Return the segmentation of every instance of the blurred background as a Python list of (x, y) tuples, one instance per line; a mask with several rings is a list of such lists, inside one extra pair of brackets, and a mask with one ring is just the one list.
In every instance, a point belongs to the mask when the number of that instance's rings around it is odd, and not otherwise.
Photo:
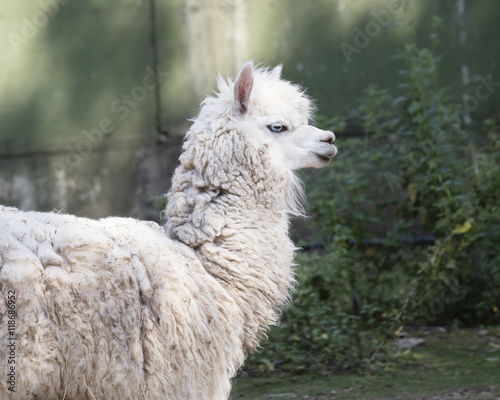
[[(396, 90), (402, 61), (391, 59), (401, 41), (400, 32), (395, 26), (403, 11), (397, 8), (402, 1), (326, 0), (301, 1), (295, 0), (115, 0), (104, 3), (98, 1), (42, 0), (27, 2), (0, 0), (0, 202), (25, 209), (50, 210), (54, 208), (85, 216), (127, 215), (144, 218), (156, 218), (150, 211), (152, 199), (168, 189), (170, 176), (177, 161), (179, 142), (189, 125), (187, 118), (195, 116), (201, 100), (214, 89), (216, 74), (233, 76), (248, 58), (267, 66), (284, 63), (284, 77), (302, 84), (316, 100), (320, 115), (349, 114), (355, 108), (364, 88), (373, 83)], [(411, 14), (417, 30), (427, 30), (434, 14), (444, 18), (444, 27), (440, 33), (444, 57), (437, 77), (439, 86), (448, 86), (456, 102), (473, 93), (478, 80), (490, 74), (497, 80), (499, 55), (495, 39), (499, 35), (496, 19), (499, 7), (494, 1), (413, 1)], [(498, 89), (481, 102), (471, 117), (481, 119), (494, 115), (500, 96)], [(94, 132), (96, 146), (84, 132)], [(148, 78), (154, 70), (158, 78)]]
[[(467, 327), (490, 327), (500, 324), (500, 161), (499, 108), (500, 101), (499, 2), (491, 0), (309, 0), (107, 0), (38, 0), (34, 1), (0, 0), (0, 203), (28, 210), (60, 210), (94, 218), (117, 215), (157, 220), (178, 158), (182, 139), (203, 98), (215, 89), (216, 74), (234, 76), (247, 59), (268, 67), (283, 63), (283, 77), (304, 86), (317, 103), (316, 125), (336, 131), (339, 153), (328, 168), (304, 173), (312, 218), (295, 226), (294, 238), (306, 250), (299, 254), (298, 284), (293, 306), (285, 311), (283, 324), (270, 332), (270, 341), (248, 359), (247, 370), (261, 373), (277, 370), (299, 371), (318, 367), (369, 374), (411, 361), (412, 356), (393, 344), (404, 335), (417, 336), (432, 327), (450, 331)], [(490, 365), (498, 370), (500, 363), (494, 356)], [(498, 351), (500, 341), (487, 352)]]

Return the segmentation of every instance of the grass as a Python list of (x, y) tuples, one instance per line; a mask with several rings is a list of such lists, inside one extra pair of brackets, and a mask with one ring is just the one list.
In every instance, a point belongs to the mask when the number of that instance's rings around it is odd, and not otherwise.
[(244, 375), (236, 379), (231, 400), (291, 399), (328, 400), (381, 400), (385, 399), (408, 400), (474, 399), (487, 400), (500, 400), (500, 328), (490, 328), (486, 330), (461, 330), (451, 333), (443, 333), (436, 331), (425, 336), (426, 345), (412, 349), (412, 358), (397, 370), (379, 375), (365, 377), (353, 374), (335, 374), (327, 370), (293, 375), (277, 372), (268, 373), (261, 375)]

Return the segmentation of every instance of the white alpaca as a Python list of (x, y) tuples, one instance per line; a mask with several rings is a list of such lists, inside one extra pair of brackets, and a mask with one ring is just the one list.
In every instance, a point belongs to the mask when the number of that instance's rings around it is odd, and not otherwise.
[(286, 301), (293, 279), (291, 268), (295, 248), (287, 233), (289, 216), (300, 213), (301, 185), (292, 171), (300, 168), (325, 166), (336, 153), (333, 133), (309, 126), (310, 102), (298, 87), (280, 79), (280, 66), (271, 71), (254, 69), (251, 63), (246, 63), (234, 82), (219, 80), (219, 93), (203, 102), (201, 111), (188, 133), (168, 198), (165, 226), (124, 218), (92, 220), (54, 213), (23, 212), (13, 208), (0, 207), (0, 399), (120, 399), (221, 400), (229, 397), (231, 379), (268, 326), (277, 322), (279, 310)]

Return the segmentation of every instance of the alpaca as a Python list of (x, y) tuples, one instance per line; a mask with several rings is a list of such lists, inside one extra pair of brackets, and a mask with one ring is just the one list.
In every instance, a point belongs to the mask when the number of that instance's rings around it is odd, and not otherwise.
[(24, 212), (0, 205), (0, 372), (0, 399), (118, 399), (221, 400), (229, 397), (232, 378), (242, 364), (247, 353), (254, 350), (267, 327), (277, 323), (280, 310), (287, 300), (294, 281), (292, 267), (295, 248), (288, 234), (289, 218), (302, 213), (303, 188), (294, 171), (300, 168), (325, 166), (336, 153), (334, 133), (309, 126), (311, 102), (299, 87), (280, 78), (281, 66), (271, 69), (255, 69), (251, 62), (244, 64), (235, 81), (218, 79), (219, 93), (206, 99), (186, 136), (180, 163), (174, 174), (162, 225), (128, 218), (112, 217), (94, 220), (56, 213)]

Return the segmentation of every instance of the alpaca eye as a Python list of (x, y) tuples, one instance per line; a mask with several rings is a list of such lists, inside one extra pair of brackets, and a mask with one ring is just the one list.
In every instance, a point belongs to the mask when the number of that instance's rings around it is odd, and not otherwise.
[(266, 127), (271, 131), (275, 133), (279, 133), (287, 131), (287, 127), (285, 125), (277, 123), (269, 125)]

